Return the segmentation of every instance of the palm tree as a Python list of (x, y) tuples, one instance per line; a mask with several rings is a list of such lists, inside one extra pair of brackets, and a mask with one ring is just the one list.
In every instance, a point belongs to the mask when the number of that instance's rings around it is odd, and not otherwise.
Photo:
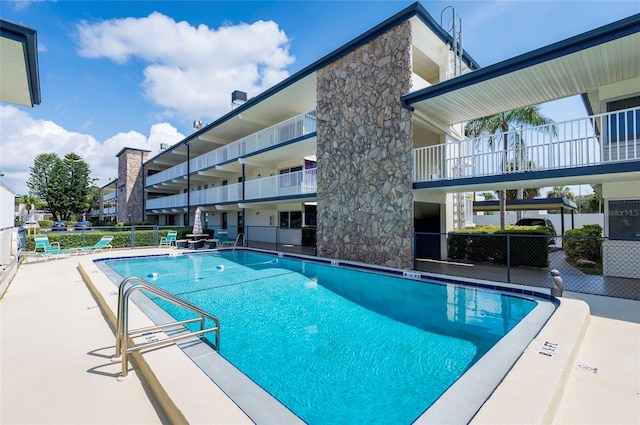
[(23, 195), (20, 199), (20, 203), (25, 204), (25, 208), (27, 212), (27, 221), (29, 218), (31, 209), (33, 207), (37, 208), (43, 205), (44, 205), (44, 203), (38, 196), (31, 194), (26, 194), (28, 195)]
[[(466, 137), (473, 137), (488, 136), (489, 145), (491, 149), (496, 149), (500, 139), (502, 143), (501, 149), (503, 150), (502, 162), (503, 170), (507, 165), (507, 154), (509, 146), (509, 141), (511, 138), (511, 143), (516, 149), (518, 163), (525, 160), (525, 143), (521, 136), (516, 132), (509, 133), (510, 128), (514, 128), (517, 126), (547, 126), (541, 128), (541, 131), (549, 131), (555, 136), (557, 131), (556, 126), (552, 126), (553, 121), (541, 114), (539, 106), (529, 106), (470, 121), (466, 124), (465, 131)], [(501, 189), (498, 193), (499, 197), (500, 211), (500, 223), (501, 229), (504, 229), (506, 224), (506, 191)]]
[(568, 199), (575, 202), (575, 196), (571, 190), (568, 186), (554, 186), (547, 194), (547, 198), (563, 198)]

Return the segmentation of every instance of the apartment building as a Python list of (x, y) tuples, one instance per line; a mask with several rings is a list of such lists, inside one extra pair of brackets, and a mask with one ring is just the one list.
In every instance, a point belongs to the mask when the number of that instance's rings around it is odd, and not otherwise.
[[(640, 202), (640, 151), (638, 140), (640, 117), (640, 14), (483, 69), (460, 46), (459, 29), (444, 30), (417, 2), (275, 86), (248, 100), (240, 88), (231, 95), (233, 110), (206, 126), (196, 121), (193, 134), (149, 159), (146, 152), (126, 148), (119, 155), (119, 179), (104, 187), (103, 203), (117, 199), (118, 221), (147, 221), (161, 225), (192, 226), (194, 211), (200, 207), (205, 227), (229, 229), (230, 237), (241, 231), (249, 241), (301, 244), (303, 226), (316, 226), (317, 256), (356, 261), (401, 268), (412, 268), (415, 256), (414, 235), (416, 231), (445, 232), (471, 222), (468, 192), (591, 183), (607, 201), (607, 212), (633, 210)], [(556, 136), (545, 138), (543, 129), (517, 129), (527, 143), (525, 167), (506, 167), (523, 151), (489, 149), (486, 140), (464, 138), (464, 123), (471, 119), (575, 95), (582, 95), (590, 116), (567, 123), (558, 123)], [(441, 238), (433, 256), (440, 257), (446, 252), (446, 239)], [(617, 231), (613, 221), (604, 227), (607, 234)], [(640, 238), (640, 218), (631, 223)], [(629, 241), (640, 257), (640, 241)]]

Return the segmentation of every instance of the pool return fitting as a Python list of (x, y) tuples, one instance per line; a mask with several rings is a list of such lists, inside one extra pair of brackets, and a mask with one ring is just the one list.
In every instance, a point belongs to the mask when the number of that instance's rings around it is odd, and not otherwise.
[[(128, 376), (128, 368), (127, 355), (132, 352), (172, 344), (184, 339), (197, 337), (202, 339), (202, 335), (211, 332), (215, 332), (215, 350), (219, 352), (219, 319), (201, 309), (195, 305), (142, 279), (138, 277), (128, 277), (119, 284), (118, 291), (118, 306), (115, 355), (111, 360), (115, 362), (122, 361), (122, 371), (117, 380), (125, 380)], [(146, 291), (176, 305), (196, 313), (200, 317), (128, 331), (128, 300), (133, 291)], [(159, 340), (136, 344), (129, 346), (129, 338), (158, 332), (168, 328), (177, 328), (183, 325), (200, 321), (200, 330), (192, 332), (182, 326), (180, 330), (184, 333)], [(214, 322), (214, 327), (205, 328), (205, 319), (209, 319)]]

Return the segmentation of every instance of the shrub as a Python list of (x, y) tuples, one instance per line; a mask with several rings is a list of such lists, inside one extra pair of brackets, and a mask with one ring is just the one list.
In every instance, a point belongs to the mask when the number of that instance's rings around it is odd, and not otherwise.
[[(505, 264), (509, 261), (511, 266), (520, 266), (543, 267), (548, 266), (548, 246), (550, 230), (543, 226), (527, 226), (509, 227), (503, 231), (497, 226), (482, 226), (472, 229), (467, 229), (450, 232), (448, 236), (448, 257), (454, 259)], [(510, 244), (509, 256), (507, 256), (507, 242)]]
[(596, 224), (592, 225), (586, 225), (579, 229), (572, 229), (565, 232), (563, 239), (563, 245), (567, 259), (572, 262), (574, 262), (579, 259), (586, 259), (598, 263), (602, 262), (602, 227)]

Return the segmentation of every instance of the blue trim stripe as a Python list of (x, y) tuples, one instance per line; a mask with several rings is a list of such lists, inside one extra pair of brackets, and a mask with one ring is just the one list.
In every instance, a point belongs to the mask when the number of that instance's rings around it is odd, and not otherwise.
[(533, 51), (458, 77), (406, 95), (401, 98), (403, 106), (408, 109), (412, 109), (412, 104), (429, 99), (513, 72), (517, 71), (592, 47), (627, 36), (638, 33), (640, 29), (640, 13), (630, 17)]
[(428, 189), (443, 188), (452, 186), (471, 185), (513, 182), (528, 180), (560, 178), (582, 176), (592, 176), (606, 174), (636, 172), (640, 171), (640, 161), (629, 161), (623, 162), (591, 166), (540, 171), (525, 172), (521, 173), (466, 178), (447, 180), (438, 180), (423, 182), (418, 182), (413, 184), (413, 189)]

